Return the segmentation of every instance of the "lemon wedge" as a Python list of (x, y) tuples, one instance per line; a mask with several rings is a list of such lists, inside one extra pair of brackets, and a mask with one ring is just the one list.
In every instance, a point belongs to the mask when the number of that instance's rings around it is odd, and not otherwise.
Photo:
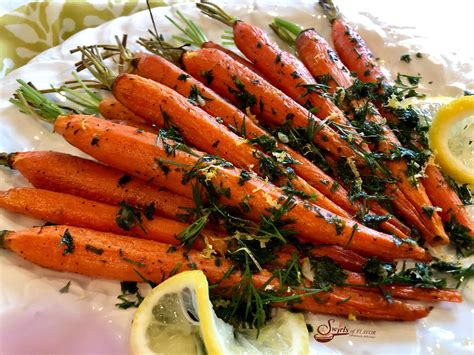
[(445, 172), (459, 182), (474, 185), (474, 96), (466, 96), (457, 99), (445, 105), (440, 107), (433, 119), (431, 127), (429, 131), (429, 139), (431, 148), (434, 153), (437, 162)]
[(302, 314), (295, 314), (285, 310), (278, 310), (274, 316), (260, 331), (257, 338), (257, 331), (253, 329), (237, 330), (216, 316), (209, 298), (208, 282), (201, 270), (183, 272), (170, 278), (153, 289), (140, 305), (133, 319), (131, 334), (131, 348), (133, 354), (254, 354), (307, 354), (309, 350), (309, 340), (306, 325)]

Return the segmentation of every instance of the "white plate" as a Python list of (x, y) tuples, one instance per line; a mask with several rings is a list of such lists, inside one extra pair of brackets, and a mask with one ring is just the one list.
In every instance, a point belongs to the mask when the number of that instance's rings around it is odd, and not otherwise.
[[(115, 307), (116, 297), (120, 292), (118, 282), (95, 280), (77, 275), (54, 272), (37, 267), (4, 251), (0, 251), (0, 353), (71, 354), (119, 354), (128, 352), (129, 329), (133, 310), (124, 311)], [(344, 2), (340, 5), (351, 22), (359, 26), (360, 32), (391, 72), (421, 73), (424, 83), (434, 81), (423, 89), (429, 94), (459, 96), (465, 88), (474, 89), (474, 48), (469, 39), (472, 4), (468, 1), (450, 2), (449, 9), (445, 3), (396, 1), (392, 2), (366, 1), (354, 3)], [(322, 333), (330, 329), (339, 334), (331, 341), (323, 344), (312, 340), (312, 353), (391, 353), (395, 354), (446, 353), (474, 353), (472, 281), (464, 291), (465, 302), (461, 304), (438, 304), (429, 317), (416, 323), (350, 322), (342, 318), (311, 315), (307, 319)], [(68, 80), (76, 57), (69, 54), (69, 50), (79, 45), (98, 43), (111, 43), (116, 35), (129, 33), (131, 42), (139, 36), (143, 36), (151, 25), (146, 11), (129, 17), (120, 18), (93, 29), (87, 29), (73, 36), (60, 46), (51, 49), (38, 56), (27, 65), (13, 72), (1, 82), (0, 113), (0, 151), (53, 150), (81, 154), (52, 132), (50, 126), (21, 114), (7, 101), (17, 86), (15, 79), (22, 78), (42, 88)], [(225, 9), (237, 16), (265, 28), (274, 16), (279, 15), (308, 27), (315, 27), (328, 39), (330, 26), (314, 6), (314, 1), (305, 2), (289, 1), (276, 6), (269, 1), (250, 2), (238, 1), (224, 5)], [(210, 38), (219, 42), (224, 26), (199, 14), (192, 4), (179, 5), (180, 10), (201, 25)], [(35, 225), (37, 221), (0, 210), (0, 229), (19, 229)], [(0, 169), (0, 189), (29, 185), (22, 177), (6, 169)], [(173, 8), (155, 8), (154, 13), (160, 29), (165, 35), (176, 31), (164, 20), (163, 14), (171, 14)], [(423, 60), (415, 59), (409, 65), (398, 60), (401, 54), (423, 52)], [(62, 294), (57, 291), (71, 279), (70, 293)]]

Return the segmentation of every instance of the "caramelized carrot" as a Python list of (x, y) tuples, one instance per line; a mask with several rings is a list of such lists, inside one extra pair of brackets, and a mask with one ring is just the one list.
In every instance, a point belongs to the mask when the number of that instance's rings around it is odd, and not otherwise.
[[(49, 226), (33, 228), (19, 232), (4, 231), (0, 232), (0, 246), (40, 266), (59, 271), (73, 272), (95, 277), (127, 281), (143, 281), (143, 277), (157, 284), (176, 273), (197, 268), (203, 271), (211, 284), (218, 284), (219, 289), (230, 290), (242, 280), (240, 272), (226, 273), (233, 267), (229, 261), (221, 258), (218, 264), (215, 258), (206, 258), (196, 251), (178, 248), (170, 252), (169, 245), (157, 242), (67, 226)], [(325, 303), (316, 302), (313, 297), (302, 297), (300, 302), (288, 305), (274, 304), (280, 307), (289, 307), (314, 312), (348, 316), (353, 315), (371, 319), (380, 319), (413, 320), (426, 316), (429, 312), (429, 308), (404, 303), (395, 299), (391, 305), (384, 301), (381, 296), (367, 292), (335, 287), (331, 292), (323, 293)], [(267, 284), (272, 275), (268, 271), (264, 270), (252, 276), (252, 281), (257, 288)], [(269, 284), (276, 289), (280, 286), (274, 281)], [(182, 257), (185, 251), (186, 258)]]
[[(247, 216), (257, 220), (276, 208), (282, 208), (280, 204), (288, 198), (276, 187), (253, 176), (242, 185), (239, 170), (224, 164), (214, 157), (198, 158), (203, 156), (197, 151), (186, 152), (178, 151), (172, 156), (167, 154), (162, 142), (157, 141), (155, 136), (146, 132), (140, 133), (130, 127), (116, 125), (110, 122), (89, 116), (72, 115), (70, 116), (59, 116), (55, 123), (55, 131), (62, 135), (68, 142), (99, 160), (134, 175), (162, 183), (168, 182), (168, 188), (178, 193), (192, 193), (189, 181), (194, 175), (188, 176), (193, 168), (201, 167), (197, 172), (199, 176), (206, 177), (210, 183), (226, 193), (219, 196), (222, 203), (239, 208), (242, 201), (246, 201), (248, 207)], [(294, 197), (292, 207), (283, 216), (296, 223), (288, 225), (301, 238), (314, 242), (342, 245), (366, 255), (377, 255), (384, 259), (390, 259), (407, 257), (422, 260), (429, 260), (430, 256), (425, 250), (415, 245), (401, 244), (391, 236), (375, 231), (314, 206)], [(164, 172), (158, 163), (169, 165), (170, 169)], [(99, 144), (89, 144), (94, 138)], [(207, 173), (203, 176), (202, 169)]]
[[(270, 159), (263, 153), (258, 151), (251, 145), (222, 125), (213, 117), (198, 107), (189, 103), (185, 98), (169, 88), (156, 82), (131, 74), (127, 74), (118, 77), (115, 81), (113, 89), (114, 94), (117, 99), (137, 114), (161, 127), (168, 125), (176, 126), (185, 140), (194, 146), (211, 154), (220, 156), (239, 167), (250, 171), (254, 170), (258, 172), (264, 177), (270, 177), (275, 183), (283, 186), (289, 184), (294, 188), (310, 196), (315, 196), (314, 204), (344, 217), (349, 217), (348, 213), (298, 176), (284, 177), (284, 170), (280, 171), (281, 176), (272, 176), (275, 172), (270, 171), (270, 176), (264, 169), (262, 159)], [(282, 169), (281, 165), (276, 168)]]
[[(301, 155), (284, 145), (278, 142), (273, 138), (250, 117), (223, 99), (210, 89), (167, 60), (155, 55), (140, 55), (136, 65), (136, 74), (161, 83), (187, 97), (196, 89), (209, 99), (204, 101), (200, 107), (207, 112), (215, 117), (219, 117), (229, 128), (233, 128), (244, 138), (249, 139), (262, 138), (261, 140), (268, 143), (274, 142), (275, 147), (286, 152), (298, 163), (289, 165), (294, 169), (295, 173), (305, 180), (312, 186), (345, 210), (355, 215), (360, 207), (357, 203), (351, 203), (348, 198), (347, 191), (342, 188), (338, 189), (332, 189), (335, 183), (333, 179)], [(207, 76), (206, 81), (213, 81), (212, 69)], [(260, 148), (264, 151), (268, 149), (260, 144)], [(241, 132), (244, 127), (246, 132)]]
[(307, 127), (313, 119), (317, 128), (313, 138), (317, 145), (337, 156), (353, 157), (358, 162), (362, 164), (363, 160), (356, 154), (350, 144), (340, 137), (336, 132), (307, 110), (263, 79), (222, 52), (212, 49), (201, 49), (197, 51), (183, 53), (182, 58), (186, 71), (204, 83), (206, 78), (201, 73), (210, 70), (214, 71), (214, 79), (209, 85), (213, 90), (245, 110), (248, 106), (252, 112), (272, 127), (289, 124), (293, 127)]
[[(411, 205), (417, 210), (415, 226), (426, 225), (428, 228), (421, 228), (424, 237), (431, 245), (447, 244), (449, 239), (444, 230), (440, 217), (436, 214), (428, 216), (423, 212), (431, 202), (423, 186), (419, 184), (415, 185), (407, 175), (408, 168), (406, 162), (400, 159), (399, 160), (387, 161), (386, 164), (397, 181), (397, 185), (401, 190)], [(296, 47), (300, 56), (305, 63), (312, 63), (312, 67), (317, 68), (317, 72), (312, 74), (324, 74), (332, 77), (334, 81), (346, 88), (354, 83), (347, 69), (342, 71), (343, 64), (338, 61), (336, 54), (329, 55), (330, 48), (327, 42), (313, 30), (308, 30), (300, 33), (296, 39)], [(390, 155), (394, 149), (401, 146), (400, 142), (393, 132), (386, 125), (384, 120), (378, 113), (375, 107), (372, 106), (370, 112), (366, 115), (365, 119), (376, 124), (382, 128), (382, 132), (384, 139), (378, 143), (377, 149), (385, 154)], [(364, 106), (368, 104), (367, 100), (354, 101), (350, 105), (350, 112), (361, 110)], [(413, 215), (402, 214), (407, 219), (411, 219)], [(322, 71), (332, 67), (335, 70), (323, 72)], [(402, 213), (406, 209), (398, 209)]]
[(191, 199), (176, 194), (164, 189), (153, 186), (141, 180), (116, 169), (108, 167), (93, 161), (63, 153), (48, 151), (34, 151), (32, 152), (4, 153), (0, 154), (0, 165), (5, 165), (17, 170), (35, 187), (80, 196), (84, 198), (109, 204), (115, 205), (123, 201), (134, 207), (142, 208), (153, 203), (157, 214), (168, 218), (177, 219), (180, 214), (184, 214), (195, 206)]
[[(16, 188), (0, 192), (0, 207), (13, 212), (19, 213), (56, 224), (87, 228), (93, 230), (137, 237), (174, 245), (181, 243), (176, 237), (188, 226), (183, 223), (160, 217), (154, 216), (150, 219), (144, 216), (141, 218), (141, 222), (134, 221), (135, 225), (131, 228), (119, 226), (116, 218), (120, 207), (98, 202), (67, 194), (40, 189), (26, 188)], [(224, 235), (204, 229), (194, 248), (201, 251), (205, 246), (204, 240), (207, 240), (210, 245), (221, 253), (226, 250), (226, 243), (223, 239)]]
[[(206, 14), (232, 27), (234, 42), (239, 49), (262, 74), (264, 78), (298, 103), (314, 110), (316, 116), (336, 123), (344, 127), (345, 132), (351, 141), (361, 145), (362, 149), (367, 150), (367, 146), (363, 142), (344, 115), (332, 101), (321, 92), (315, 80), (303, 64), (292, 54), (281, 50), (278, 45), (273, 41), (258, 27), (232, 17), (224, 12), (224, 10), (213, 4), (201, 4), (197, 6)], [(213, 12), (207, 11), (212, 7)]]
[[(462, 297), (459, 291), (455, 289), (442, 289), (415, 287), (415, 286), (400, 284), (388, 284), (375, 287), (367, 283), (363, 275), (359, 273), (344, 270), (346, 277), (343, 285), (367, 292), (372, 292), (376, 293), (385, 292), (392, 297), (404, 299), (420, 301), (439, 302), (443, 301), (460, 303), (462, 301)], [(293, 259), (290, 253), (286, 250), (283, 249), (277, 253), (277, 262), (269, 266), (268, 270), (281, 269), (283, 265), (288, 265)], [(333, 259), (338, 264), (343, 267), (339, 262)]]

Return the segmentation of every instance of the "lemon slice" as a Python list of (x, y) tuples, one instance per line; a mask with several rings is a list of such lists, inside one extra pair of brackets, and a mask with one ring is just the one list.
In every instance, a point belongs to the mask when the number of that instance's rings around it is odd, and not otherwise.
[(466, 96), (457, 99), (441, 107), (434, 117), (429, 133), (430, 146), (434, 153), (437, 162), (446, 173), (461, 183), (466, 183), (474, 185), (474, 96)]
[(307, 354), (309, 350), (309, 340), (306, 325), (302, 314), (295, 314), (285, 310), (278, 310), (275, 315), (260, 332), (257, 337), (256, 330), (237, 330), (217, 317), (209, 299), (208, 282), (201, 270), (181, 272), (157, 286), (152, 291), (143, 301), (139, 307), (133, 319), (131, 334), (131, 348), (133, 354), (275, 354)]

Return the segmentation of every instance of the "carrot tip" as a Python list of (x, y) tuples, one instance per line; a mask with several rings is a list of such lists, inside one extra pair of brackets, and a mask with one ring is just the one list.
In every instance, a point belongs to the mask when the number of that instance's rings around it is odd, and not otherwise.
[(10, 168), (12, 168), (12, 166), (14, 155), (17, 153), (0, 153), (0, 166), (6, 166)]

